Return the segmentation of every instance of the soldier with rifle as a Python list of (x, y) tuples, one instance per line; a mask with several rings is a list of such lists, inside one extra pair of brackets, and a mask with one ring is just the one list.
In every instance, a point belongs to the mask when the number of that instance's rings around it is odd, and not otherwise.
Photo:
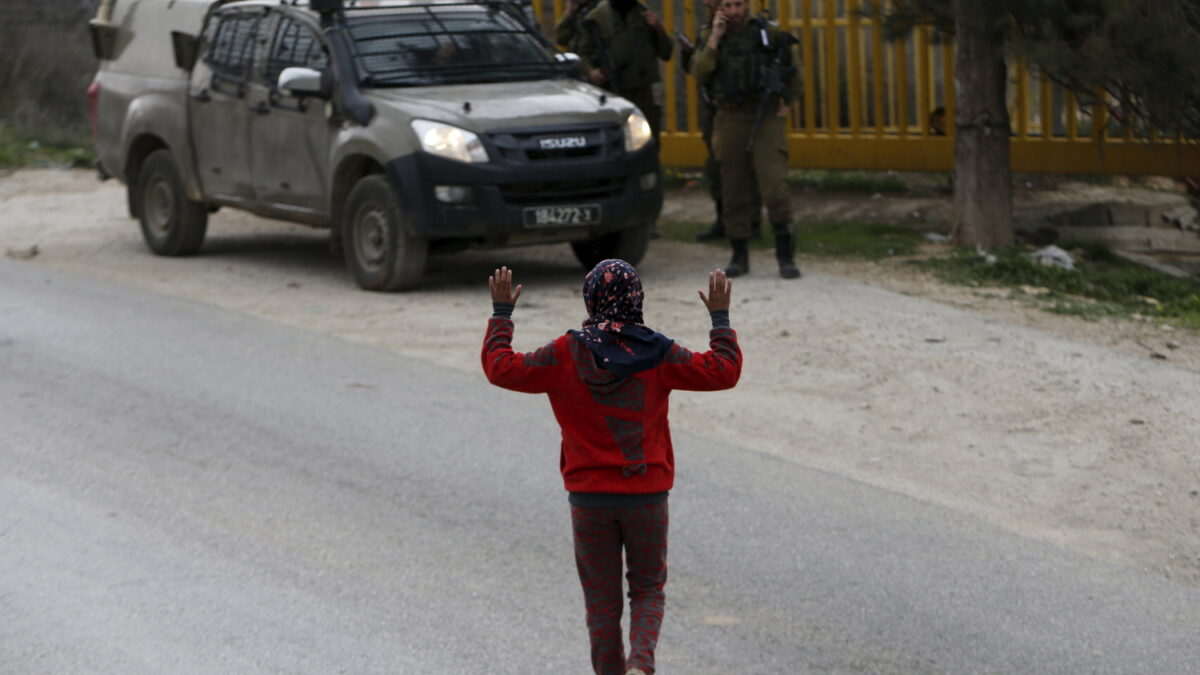
[[(704, 176), (715, 206), (716, 218), (710, 228), (697, 234), (695, 240), (703, 242), (726, 238), (722, 211), (723, 203), (719, 164), (716, 159), (713, 135), (716, 107), (711, 84), (699, 87), (700, 99), (698, 109), (699, 128), (708, 154), (704, 168)], [(691, 59), (694, 54), (696, 44), (704, 45), (711, 32), (712, 22), (720, 5), (720, 0), (703, 0), (707, 12), (706, 21), (694, 43), (681, 33), (676, 35), (676, 40), (680, 46), (680, 58), (682, 67), (685, 72), (691, 72)], [(752, 238), (757, 239), (761, 237), (761, 216), (762, 206), (755, 175), (751, 172), (750, 182), (752, 186), (753, 197)]]
[(721, 0), (707, 40), (699, 45), (690, 70), (702, 86), (710, 86), (717, 106), (714, 131), (716, 156), (720, 166), (724, 225), (732, 247), (732, 258), (725, 271), (731, 278), (749, 272), (748, 248), (753, 213), (751, 171), (755, 173), (775, 238), (775, 252), (782, 278), (799, 278), (800, 271), (794, 260), (795, 242), (786, 182), (788, 163), (786, 132), (791, 101), (800, 82), (792, 65), (791, 48), (796, 38), (760, 18), (749, 18), (747, 0)]

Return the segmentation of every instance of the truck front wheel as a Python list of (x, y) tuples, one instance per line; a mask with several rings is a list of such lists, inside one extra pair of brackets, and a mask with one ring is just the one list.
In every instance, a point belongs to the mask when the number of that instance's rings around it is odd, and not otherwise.
[(155, 254), (167, 256), (180, 256), (194, 254), (201, 248), (206, 233), (208, 209), (204, 203), (188, 200), (181, 176), (169, 151), (161, 149), (149, 154), (139, 172), (133, 197), (139, 208), (139, 222), (145, 242)]
[(584, 267), (589, 270), (602, 260), (616, 257), (633, 265), (640, 263), (648, 248), (652, 228), (651, 224), (640, 224), (590, 240), (571, 243), (575, 256)]
[(383, 175), (373, 174), (360, 179), (352, 189), (347, 199), (341, 226), (345, 259), (349, 270), (359, 286), (367, 290), (386, 291), (408, 290), (417, 285), (423, 274), (429, 248), (427, 241), (410, 233), (406, 227), (399, 203), (394, 191)]

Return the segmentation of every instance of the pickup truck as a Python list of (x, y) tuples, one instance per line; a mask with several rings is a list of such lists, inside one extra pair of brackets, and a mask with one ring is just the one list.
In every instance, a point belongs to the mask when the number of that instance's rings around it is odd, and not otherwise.
[(151, 251), (166, 256), (192, 255), (202, 250), (209, 215), (223, 206), (330, 230), (331, 247), (343, 254), (351, 276), (361, 288), (388, 292), (419, 285), (428, 255), (470, 248), (568, 242), (584, 267), (613, 256), (636, 264), (644, 255), (662, 200), (657, 153), (646, 118), (631, 102), (582, 81), (577, 57), (557, 52), (530, 22), (528, 9), (515, 2), (283, 0), (104, 0), (90, 27), (100, 66), (87, 95), (102, 176), (114, 176), (127, 184), (129, 210)]

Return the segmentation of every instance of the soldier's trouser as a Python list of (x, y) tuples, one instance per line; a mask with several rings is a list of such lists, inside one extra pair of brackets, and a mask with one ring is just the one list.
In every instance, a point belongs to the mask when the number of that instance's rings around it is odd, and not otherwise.
[(725, 229), (730, 239), (746, 239), (752, 235), (751, 224), (754, 218), (753, 182), (755, 176), (770, 223), (791, 222), (791, 206), (786, 183), (788, 164), (786, 133), (787, 119), (777, 116), (773, 107), (763, 118), (754, 136), (752, 151), (747, 154), (746, 145), (754, 122), (754, 110), (739, 107), (723, 106), (718, 108), (715, 125), (717, 159), (720, 163)]
[[(716, 108), (702, 102), (699, 108), (699, 126), (708, 154), (704, 169), (704, 176), (708, 183), (711, 198), (718, 204), (722, 204), (722, 185), (720, 175), (720, 166), (717, 160), (715, 146), (717, 142), (714, 131)], [(753, 200), (752, 211), (756, 220), (761, 210), (762, 203), (757, 184), (757, 180), (752, 171), (750, 180), (753, 186)]]

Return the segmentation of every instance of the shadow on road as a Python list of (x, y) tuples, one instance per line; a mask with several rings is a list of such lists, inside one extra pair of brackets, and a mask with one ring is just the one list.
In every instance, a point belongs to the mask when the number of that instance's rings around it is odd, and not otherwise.
[[(472, 287), (485, 287), (488, 276), (503, 264), (519, 272), (519, 283), (543, 285), (565, 284), (575, 286), (581, 284), (584, 271), (565, 244), (505, 249), (471, 250), (456, 253), (431, 255), (426, 266), (425, 277), (417, 292), (453, 292)], [(342, 256), (330, 252), (327, 234), (323, 231), (225, 233), (209, 235), (198, 257), (213, 262), (222, 260), (284, 274), (302, 274), (308, 282), (327, 280), (340, 284), (352, 284)]]

